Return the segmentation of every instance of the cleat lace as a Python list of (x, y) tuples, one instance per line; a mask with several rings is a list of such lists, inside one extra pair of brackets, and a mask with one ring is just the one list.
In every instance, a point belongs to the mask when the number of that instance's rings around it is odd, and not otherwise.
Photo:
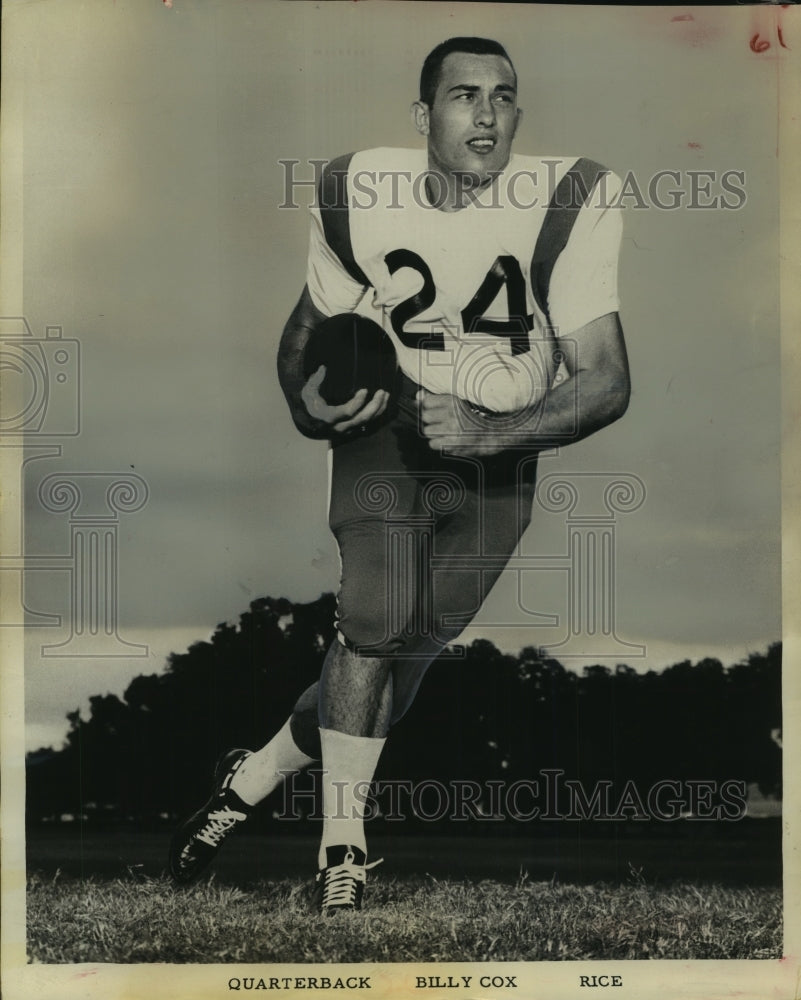
[(321, 909), (340, 907), (354, 907), (356, 903), (358, 887), (366, 882), (366, 871), (373, 868), (382, 863), (382, 858), (368, 864), (360, 865), (354, 863), (354, 855), (348, 851), (342, 864), (327, 868), (322, 875), (324, 883), (321, 905)]
[(208, 814), (208, 822), (196, 835), (196, 839), (201, 841), (212, 847), (217, 847), (230, 830), (239, 822), (247, 819), (247, 814), (230, 808), (226, 806), (222, 809)]

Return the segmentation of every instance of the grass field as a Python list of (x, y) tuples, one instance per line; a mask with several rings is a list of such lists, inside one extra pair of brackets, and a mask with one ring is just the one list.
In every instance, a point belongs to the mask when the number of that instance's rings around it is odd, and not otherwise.
[(639, 839), (581, 841), (550, 838), (525, 841), (498, 838), (376, 837), (376, 855), (388, 859), (369, 877), (364, 912), (323, 920), (308, 908), (309, 861), (316, 853), (315, 837), (236, 836), (221, 854), (210, 876), (191, 889), (174, 890), (164, 873), (166, 836), (125, 831), (100, 836), (52, 830), (28, 836), (28, 944), (30, 961), (45, 963), (226, 963), (233, 962), (278, 963), (361, 961), (537, 961), (603, 959), (774, 959), (781, 956), (781, 894), (772, 838), (729, 832), (725, 843), (705, 836), (695, 841)]
[(364, 911), (324, 920), (308, 909), (308, 882), (296, 880), (261, 882), (246, 890), (209, 881), (188, 890), (174, 891), (166, 879), (65, 880), (34, 875), (29, 879), (28, 906), (29, 958), (42, 963), (108, 962), (243, 963), (394, 961), (527, 961), (600, 959), (767, 959), (781, 956), (781, 902), (779, 889), (683, 885), (655, 888), (636, 882), (626, 886), (566, 886), (530, 882), (524, 876), (512, 887), (489, 880), (473, 882), (375, 877), (369, 885)]

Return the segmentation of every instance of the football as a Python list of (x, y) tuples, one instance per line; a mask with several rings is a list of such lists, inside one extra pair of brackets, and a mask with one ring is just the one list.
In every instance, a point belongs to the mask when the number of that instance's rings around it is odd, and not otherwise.
[(327, 369), (319, 390), (322, 397), (329, 405), (339, 405), (350, 400), (359, 389), (366, 388), (370, 397), (380, 388), (392, 393), (395, 388), (398, 375), (397, 358), (394, 346), (390, 338), (377, 322), (356, 313), (343, 313), (328, 318), (316, 327), (304, 350), (304, 374), (307, 379), (323, 364)]

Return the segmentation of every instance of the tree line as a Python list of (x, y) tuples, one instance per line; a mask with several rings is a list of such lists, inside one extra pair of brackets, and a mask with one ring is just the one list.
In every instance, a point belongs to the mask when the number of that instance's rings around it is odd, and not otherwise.
[[(376, 779), (449, 784), (464, 780), (490, 788), (530, 780), (545, 772), (559, 772), (589, 792), (604, 783), (619, 791), (632, 781), (641, 790), (667, 780), (756, 783), (765, 795), (781, 792), (781, 645), (777, 643), (726, 668), (718, 659), (679, 662), (658, 672), (639, 673), (627, 665), (585, 667), (579, 675), (531, 645), (515, 655), (504, 653), (488, 640), (477, 640), (459, 651), (449, 650), (432, 666), (408, 715), (397, 725), (381, 759)], [(69, 815), (94, 823), (131, 821), (141, 824), (172, 822), (207, 798), (210, 772), (219, 753), (234, 746), (258, 748), (284, 723), (299, 692), (316, 680), (333, 633), (335, 597), (327, 594), (307, 604), (266, 597), (252, 602), (237, 624), (219, 624), (211, 638), (169, 656), (164, 672), (134, 678), (123, 695), (93, 695), (87, 719), (78, 710), (68, 713), (69, 729), (63, 749), (44, 748), (28, 755), (27, 817), (32, 824)], [(276, 811), (268, 802), (261, 821), (270, 823)]]

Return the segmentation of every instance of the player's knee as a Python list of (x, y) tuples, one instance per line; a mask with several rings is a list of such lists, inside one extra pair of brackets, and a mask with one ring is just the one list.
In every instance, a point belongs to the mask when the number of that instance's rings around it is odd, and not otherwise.
[(337, 629), (343, 644), (353, 651), (362, 655), (387, 655), (395, 651), (397, 645), (387, 626), (388, 616), (386, 609), (387, 597), (384, 588), (379, 585), (381, 577), (367, 571), (366, 567), (361, 567), (362, 573), (344, 576), (337, 600)]
[(398, 653), (404, 643), (401, 639), (389, 636), (381, 629), (376, 627), (376, 622), (360, 615), (343, 617), (341, 614), (337, 626), (339, 641), (347, 648), (358, 655), (368, 657), (390, 657)]

